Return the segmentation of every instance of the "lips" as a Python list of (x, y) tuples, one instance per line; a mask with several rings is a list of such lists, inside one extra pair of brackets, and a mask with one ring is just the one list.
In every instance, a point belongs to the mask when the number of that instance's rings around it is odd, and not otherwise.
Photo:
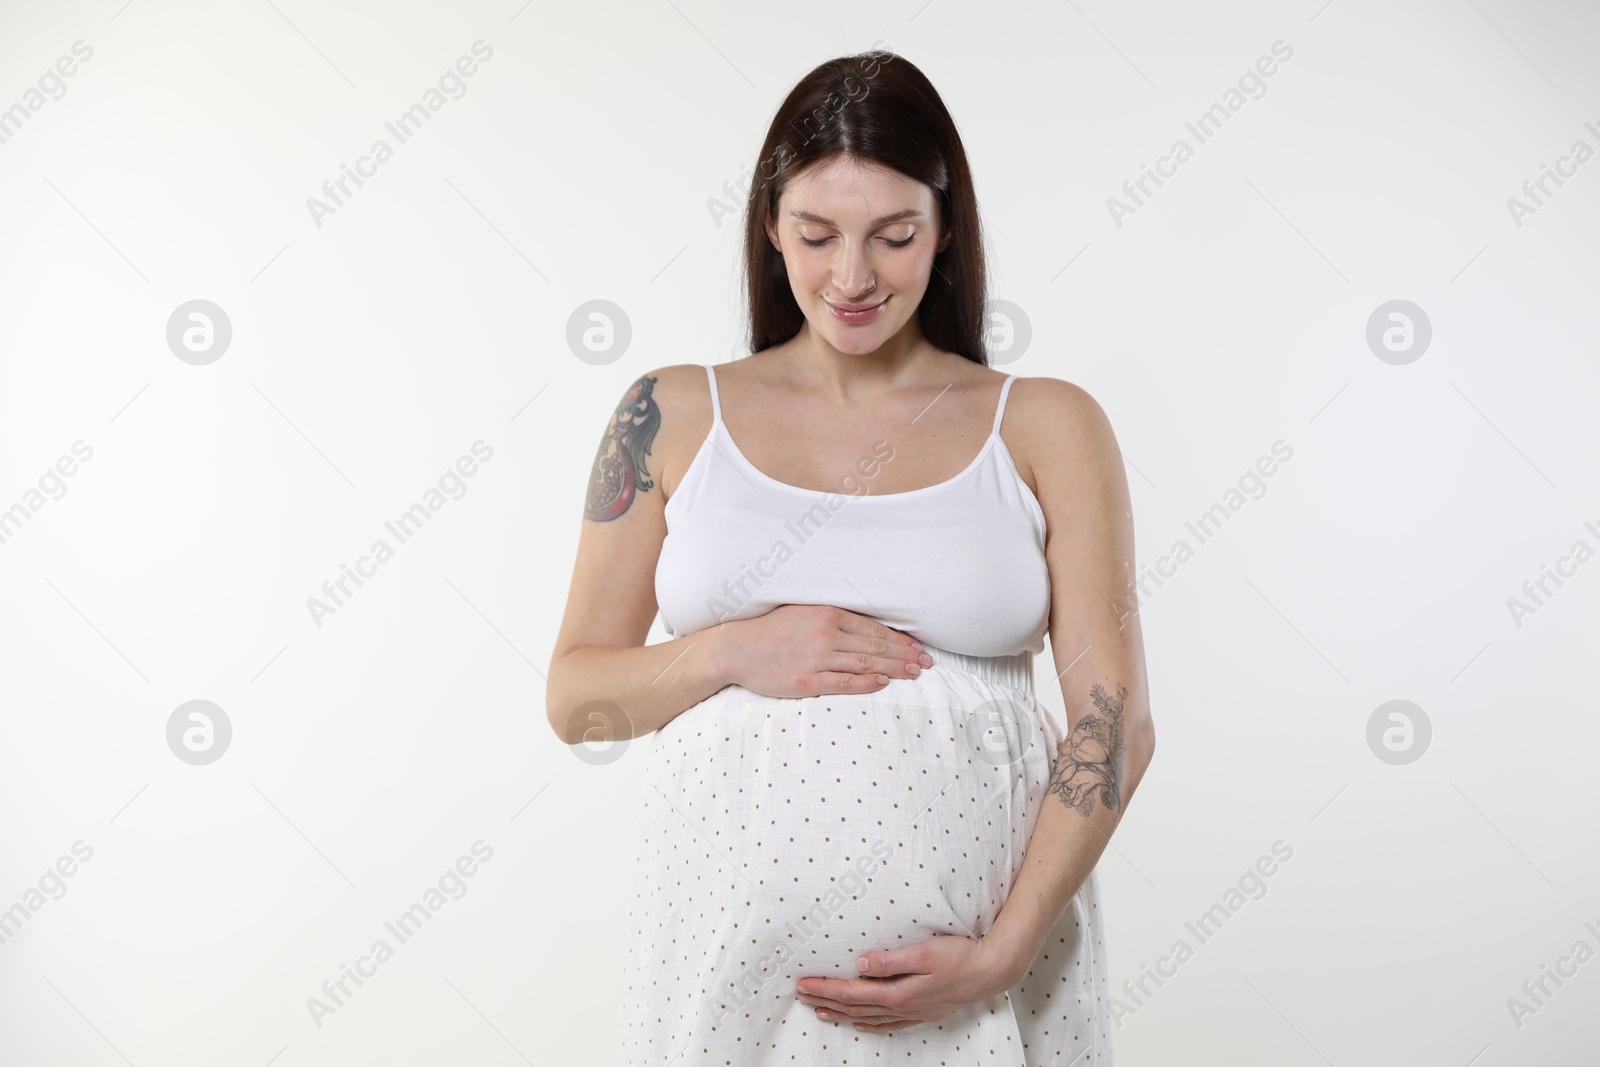
[(873, 303), (857, 305), (845, 305), (829, 302), (831, 306), (838, 310), (851, 313), (859, 312), (871, 309), (879, 306), (889, 298), (885, 297), (884, 299)]

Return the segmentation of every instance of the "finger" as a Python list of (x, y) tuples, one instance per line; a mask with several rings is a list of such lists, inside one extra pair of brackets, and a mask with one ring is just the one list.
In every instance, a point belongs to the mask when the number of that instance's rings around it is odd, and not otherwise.
[(897, 1017), (878, 1017), (871, 1021), (852, 1018), (830, 1011), (817, 1012), (817, 1017), (824, 1021), (839, 1023), (853, 1023), (857, 1029), (868, 1030), (887, 1030), (900, 1028), (914, 1024), (920, 1020)]
[(816, 675), (819, 692), (826, 694), (845, 694), (877, 692), (887, 685), (891, 678), (881, 673), (860, 674), (836, 671), (823, 671)]
[[(872, 656), (872, 662), (865, 661), (844, 669), (862, 672), (872, 667), (897, 677), (913, 677), (934, 663), (933, 658), (919, 646), (841, 632), (835, 640), (835, 651), (858, 656)], [(911, 670), (913, 663), (917, 669)]]
[(906, 1021), (910, 1018), (902, 1014), (895, 1013), (883, 1005), (842, 1005), (835, 1002), (823, 1002), (810, 1005), (820, 1012), (830, 1014), (837, 1018), (861, 1022), (879, 1023), (897, 1021)]
[(916, 651), (908, 649), (903, 654), (876, 655), (869, 652), (837, 650), (824, 657), (823, 666), (829, 670), (867, 675), (882, 674), (894, 678), (917, 678), (924, 668), (920, 663), (915, 662)]
[(814, 1005), (862, 1014), (887, 1013), (894, 1010), (887, 1002), (895, 990), (903, 989), (916, 979), (901, 979), (897, 982), (884, 982), (872, 977), (828, 977), (806, 976), (805, 985), (795, 985), (795, 997)]
[(880, 1024), (875, 1024), (857, 1021), (854, 1026), (858, 1030), (877, 1032), (883, 1032), (900, 1030), (914, 1025), (921, 1020), (898, 1020)]
[(823, 1002), (811, 1004), (817, 1011), (820, 1017), (830, 1016), (836, 1021), (848, 1021), (877, 1025), (895, 1023), (912, 1023), (920, 1020), (891, 1010), (881, 1005), (842, 1005), (827, 1001), (823, 998), (813, 998)]
[[(891, 631), (890, 636), (882, 637), (839, 631), (834, 640), (834, 651), (866, 655), (897, 663), (919, 662), (920, 666), (931, 666), (931, 657), (919, 646), (907, 639), (902, 640)], [(927, 657), (927, 663), (920, 662), (923, 657)]]
[(902, 995), (918, 995), (922, 990), (922, 980), (906, 976), (895, 980), (834, 978), (821, 980), (826, 985), (819, 991), (811, 991), (815, 986), (797, 990), (797, 995), (832, 1004), (843, 1010), (859, 1015), (894, 1013), (900, 1010), (889, 1003)]
[(862, 971), (862, 979), (877, 979), (905, 975), (932, 974), (937, 968), (936, 958), (928, 954), (927, 941), (899, 949), (870, 951), (861, 954), (868, 964)]
[(839, 624), (842, 631), (846, 633), (874, 638), (923, 651), (922, 643), (909, 635), (860, 614), (845, 610), (845, 615)]
[(829, 1011), (854, 1018), (873, 1018), (878, 1019), (894, 1017), (903, 1018), (903, 1016), (892, 1016), (888, 1014), (890, 1010), (886, 1005), (863, 1002), (847, 1003), (814, 994), (806, 994), (801, 997), (802, 1002), (817, 1009)]

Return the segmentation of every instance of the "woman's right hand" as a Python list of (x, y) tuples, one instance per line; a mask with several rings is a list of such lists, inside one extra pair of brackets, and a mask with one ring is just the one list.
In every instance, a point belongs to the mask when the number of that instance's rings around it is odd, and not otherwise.
[(913, 678), (933, 662), (921, 643), (900, 631), (853, 612), (834, 606), (783, 604), (762, 615), (724, 625), (727, 631), (727, 661), (732, 683), (770, 697), (795, 697), (880, 691), (892, 679)]

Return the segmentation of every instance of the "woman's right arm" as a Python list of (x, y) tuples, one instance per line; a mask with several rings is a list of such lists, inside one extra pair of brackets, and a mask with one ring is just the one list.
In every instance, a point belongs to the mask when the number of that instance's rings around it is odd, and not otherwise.
[(726, 622), (655, 645), (643, 645), (656, 614), (655, 573), (666, 531), (661, 475), (668, 466), (680, 478), (703, 442), (711, 420), (709, 389), (704, 366), (675, 364), (642, 375), (622, 396), (595, 457), (568, 600), (547, 673), (546, 708), (550, 725), (561, 741), (575, 746), (587, 738), (617, 742), (653, 731), (727, 685), (739, 684), (773, 697), (876, 692), (892, 678), (913, 678), (930, 660), (915, 639), (862, 615), (831, 606), (784, 604), (756, 618)]
[(680, 473), (703, 435), (691, 421), (700, 406), (687, 384), (689, 372), (705, 375), (703, 368), (681, 364), (652, 371), (633, 382), (617, 406), (593, 462), (574, 569), (547, 676), (546, 707), (551, 728), (566, 744), (582, 743), (586, 732), (601, 726), (604, 740), (623, 740), (653, 731), (731, 682), (720, 653), (725, 627), (714, 627), (655, 645), (642, 645), (658, 610), (654, 589), (655, 570), (666, 531), (661, 475), (666, 459)]

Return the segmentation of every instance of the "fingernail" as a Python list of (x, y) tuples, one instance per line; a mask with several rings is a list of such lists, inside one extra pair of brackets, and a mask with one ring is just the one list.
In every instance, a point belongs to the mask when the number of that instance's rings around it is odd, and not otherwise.
[(921, 670), (921, 666), (916, 663), (907, 663), (907, 670), (908, 674), (913, 675), (919, 674)]
[(886, 675), (878, 674), (877, 677), (877, 681), (880, 685), (889, 683), (889, 679)]
[(923, 666), (931, 666), (933, 662), (932, 657), (924, 652), (919, 658), (919, 660)]
[(859, 970), (865, 971), (869, 969), (870, 962), (868, 957), (864, 956), (859, 957), (856, 962)]

